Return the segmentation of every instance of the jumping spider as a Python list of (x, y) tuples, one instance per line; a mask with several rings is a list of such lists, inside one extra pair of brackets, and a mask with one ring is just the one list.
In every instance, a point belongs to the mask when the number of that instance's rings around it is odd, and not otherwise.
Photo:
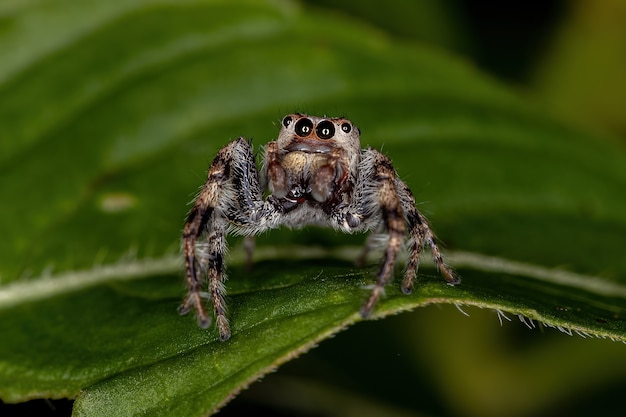
[[(205, 329), (212, 322), (204, 307), (202, 285), (208, 275), (208, 287), (221, 340), (228, 340), (231, 333), (226, 313), (223, 265), (227, 231), (249, 236), (282, 226), (297, 228), (307, 225), (327, 226), (348, 233), (373, 231), (366, 243), (362, 260), (374, 244), (373, 235), (387, 235), (388, 241), (376, 284), (360, 311), (364, 319), (369, 315), (392, 277), (397, 255), (408, 233), (409, 256), (401, 288), (407, 295), (413, 288), (421, 249), (425, 244), (430, 247), (434, 261), (443, 278), (452, 286), (461, 281), (445, 263), (426, 219), (416, 208), (414, 197), (406, 184), (399, 179), (388, 157), (371, 148), (360, 149), (360, 131), (348, 119), (307, 116), (303, 114), (291, 114), (284, 117), (277, 140), (269, 142), (265, 148), (261, 171), (257, 169), (251, 143), (244, 138), (236, 139), (220, 150), (210, 166), (207, 181), (199, 193), (185, 223), (183, 234), (183, 246), (188, 292), (179, 310), (182, 315), (195, 308), (199, 325)], [(264, 199), (264, 191), (269, 189), (269, 195)]]

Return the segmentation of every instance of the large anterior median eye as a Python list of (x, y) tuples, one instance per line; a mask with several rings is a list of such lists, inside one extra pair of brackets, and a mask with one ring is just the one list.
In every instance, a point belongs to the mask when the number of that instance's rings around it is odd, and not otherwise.
[(313, 128), (313, 123), (308, 118), (304, 118), (297, 121), (295, 127), (295, 131), (298, 136), (304, 137), (308, 136), (311, 132)]
[(317, 126), (316, 130), (317, 136), (321, 139), (328, 139), (332, 138), (335, 134), (335, 128), (333, 123), (327, 120), (322, 120)]

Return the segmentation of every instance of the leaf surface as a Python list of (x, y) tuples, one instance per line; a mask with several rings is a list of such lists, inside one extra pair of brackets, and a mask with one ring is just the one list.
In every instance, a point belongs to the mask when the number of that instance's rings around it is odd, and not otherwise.
[[(256, 148), (275, 137), (282, 114), (294, 111), (347, 116), (361, 128), (363, 144), (383, 149), (416, 196), (464, 280), (461, 286), (449, 288), (428, 264), (421, 269), (415, 294), (405, 297), (394, 282), (376, 310), (377, 318), (432, 303), (451, 303), (496, 309), (533, 325), (539, 324), (626, 341), (626, 259), (620, 254), (626, 242), (626, 155), (623, 145), (565, 127), (456, 59), (415, 45), (396, 44), (378, 32), (338, 16), (300, 8), (290, 2), (136, 2), (117, 5), (95, 1), (93, 8), (82, 10), (73, 2), (58, 2), (58, 13), (45, 13), (45, 3), (2, 8), (5, 29), (0, 34), (1, 51), (24, 49), (22, 55), (10, 54), (0, 70), (0, 191), (0, 220), (4, 238), (0, 242), (0, 330), (5, 337), (0, 347), (0, 397), (6, 401), (78, 395), (75, 415), (203, 415), (220, 407), (250, 382), (358, 320), (358, 310), (367, 295), (377, 261), (362, 269), (351, 266), (363, 237), (339, 235), (327, 230), (275, 231), (259, 239), (257, 262), (251, 274), (245, 271), (238, 239), (233, 239), (227, 287), (233, 339), (220, 344), (214, 329), (200, 330), (192, 318), (175, 314), (183, 295), (182, 265), (178, 255), (180, 230), (190, 200), (204, 180), (208, 164), (219, 148), (238, 136), (254, 137)], [(80, 24), (67, 28), (67, 12), (81, 17)], [(46, 48), (31, 41), (44, 36)]]

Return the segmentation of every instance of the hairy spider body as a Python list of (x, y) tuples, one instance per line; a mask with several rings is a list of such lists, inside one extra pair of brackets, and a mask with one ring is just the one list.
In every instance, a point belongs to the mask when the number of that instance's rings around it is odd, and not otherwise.
[(283, 226), (295, 228), (311, 225), (329, 227), (347, 233), (372, 231), (360, 260), (364, 260), (375, 241), (373, 236), (384, 235), (388, 238), (382, 263), (375, 286), (360, 311), (364, 318), (370, 314), (392, 276), (397, 257), (407, 237), (409, 256), (402, 283), (402, 291), (408, 294), (412, 291), (422, 248), (425, 244), (430, 247), (435, 265), (448, 283), (454, 285), (461, 281), (444, 262), (427, 220), (417, 209), (411, 191), (398, 177), (388, 157), (371, 148), (361, 149), (360, 132), (349, 120), (342, 118), (324, 118), (299, 114), (284, 116), (277, 140), (266, 144), (261, 170), (257, 168), (251, 143), (242, 137), (219, 150), (208, 171), (208, 179), (199, 193), (189, 214), (183, 230), (183, 248), (188, 292), (179, 310), (184, 315), (194, 308), (200, 325), (206, 329), (211, 321), (202, 301), (202, 285), (208, 277), (208, 287), (220, 338), (227, 341), (231, 334), (226, 314), (223, 259), (226, 248), (226, 233), (231, 232), (247, 236)]

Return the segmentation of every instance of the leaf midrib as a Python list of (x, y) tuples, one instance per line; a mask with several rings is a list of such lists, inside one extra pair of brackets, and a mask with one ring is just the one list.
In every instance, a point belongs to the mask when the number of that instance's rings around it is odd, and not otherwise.
[[(94, 267), (93, 269), (65, 272), (55, 276), (46, 275), (26, 280), (18, 280), (0, 287), (0, 308), (7, 308), (23, 303), (65, 294), (110, 282), (141, 280), (159, 274), (176, 274), (182, 271), (182, 262), (179, 255), (167, 255), (159, 258), (150, 258)], [(626, 286), (595, 275), (582, 274), (556, 268), (549, 268), (529, 263), (520, 262), (479, 253), (456, 250), (446, 252), (451, 264), (458, 268), (465, 267), (481, 271), (525, 276), (560, 286), (579, 289), (592, 294), (626, 299)], [(356, 246), (344, 246), (331, 249), (306, 246), (291, 246), (287, 248), (258, 248), (255, 253), (255, 261), (279, 259), (311, 259), (330, 258), (351, 261), (357, 258), (363, 248)], [(242, 265), (245, 257), (238, 248), (230, 256), (230, 263), (234, 265)], [(275, 284), (256, 289), (254, 291), (285, 288), (294, 284)], [(420, 263), (432, 266), (432, 260), (424, 256)], [(231, 294), (245, 294), (248, 290), (232, 290)], [(407, 257), (403, 253), (398, 259), (401, 264)]]

